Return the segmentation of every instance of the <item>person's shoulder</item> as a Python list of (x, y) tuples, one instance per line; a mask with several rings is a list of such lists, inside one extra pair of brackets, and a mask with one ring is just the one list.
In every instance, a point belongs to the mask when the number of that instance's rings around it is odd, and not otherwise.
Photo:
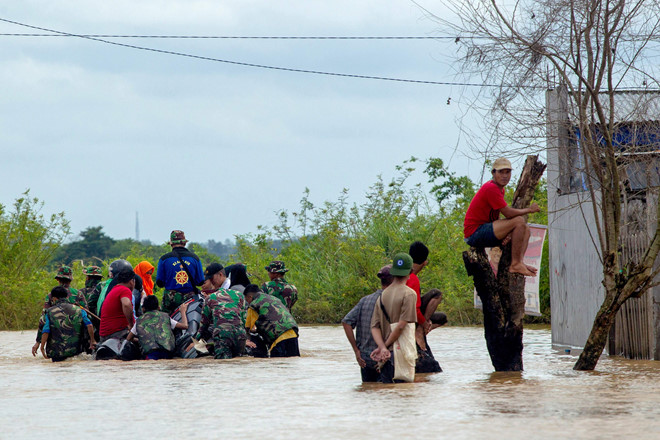
[(159, 258), (159, 262), (164, 261), (170, 258), (176, 258), (176, 256), (173, 251), (171, 251), (163, 255)]

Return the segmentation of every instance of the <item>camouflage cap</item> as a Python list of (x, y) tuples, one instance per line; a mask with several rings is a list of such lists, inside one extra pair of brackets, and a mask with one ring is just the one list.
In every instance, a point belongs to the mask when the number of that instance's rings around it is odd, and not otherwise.
[(285, 273), (289, 270), (285, 268), (285, 265), (283, 261), (279, 261), (275, 260), (277, 261), (272, 261), (269, 265), (265, 267), (265, 270), (271, 273)]
[(179, 244), (185, 244), (189, 241), (187, 240), (186, 240), (184, 232), (180, 230), (173, 230), (170, 235), (170, 239), (169, 243), (170, 245)]
[(100, 267), (96, 266), (88, 266), (83, 270), (83, 274), (87, 276), (102, 277), (102, 271)]
[(69, 266), (63, 265), (58, 269), (56, 276), (53, 278), (57, 279), (59, 278), (63, 279), (72, 280), (73, 278), (72, 274), (72, 270)]

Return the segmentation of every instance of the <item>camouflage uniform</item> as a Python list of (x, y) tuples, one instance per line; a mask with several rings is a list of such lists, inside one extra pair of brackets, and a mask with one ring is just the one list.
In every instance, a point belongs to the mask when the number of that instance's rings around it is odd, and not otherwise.
[(168, 314), (172, 314), (180, 305), (196, 296), (196, 292), (191, 292), (183, 293), (173, 290), (164, 290), (162, 301), (161, 310)]
[(54, 360), (59, 360), (79, 354), (82, 350), (83, 332), (84, 328), (82, 310), (78, 307), (63, 301), (59, 301), (53, 306), (47, 309), (45, 313), (48, 317), (50, 329), (50, 333), (46, 345), (46, 352), (49, 357)]
[(289, 330), (294, 330), (298, 335), (298, 328), (296, 322), (291, 314), (278, 298), (268, 294), (260, 293), (262, 294), (255, 294), (254, 300), (250, 303), (249, 308), (253, 310), (259, 315), (255, 325), (258, 333), (264, 340), (269, 347), (283, 334)]
[(288, 282), (283, 278), (278, 278), (262, 285), (261, 290), (265, 293), (269, 294), (278, 298), (286, 305), (290, 312), (298, 297), (298, 292), (296, 287)]
[(153, 310), (145, 313), (138, 317), (136, 323), (136, 328), (138, 340), (141, 348), (142, 354), (146, 356), (151, 352), (155, 350), (160, 350), (172, 353), (175, 347), (175, 338), (171, 328), (169, 315), (163, 312), (157, 310)]
[[(48, 309), (54, 306), (54, 303), (49, 292), (44, 299), (44, 307), (43, 312), (39, 320), (38, 327), (37, 337), (36, 338), (37, 342), (40, 342), (43, 328), (45, 324), (45, 314)], [(66, 299), (61, 300), (68, 303), (72, 305), (80, 305), (85, 306), (86, 302), (85, 303), (84, 297), (79, 291), (71, 287), (67, 287), (69, 294)]]
[(246, 305), (244, 296), (239, 292), (220, 288), (212, 293), (206, 298), (202, 312), (201, 324), (195, 339), (205, 338), (208, 342), (213, 341), (214, 347), (214, 358), (219, 359), (226, 359), (239, 356), (243, 353), (247, 337), (245, 328), (246, 314)]

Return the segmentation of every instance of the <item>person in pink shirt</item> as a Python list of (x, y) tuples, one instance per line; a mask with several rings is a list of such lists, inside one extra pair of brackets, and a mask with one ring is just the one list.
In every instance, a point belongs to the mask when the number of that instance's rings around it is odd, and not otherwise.
[[(509, 272), (530, 276), (536, 276), (536, 269), (523, 263), (523, 259), (528, 243), (530, 234), (529, 227), (523, 216), (540, 210), (538, 204), (532, 203), (529, 208), (519, 209), (509, 207), (504, 198), (505, 188), (511, 178), (512, 167), (510, 161), (504, 158), (498, 158), (493, 164), (492, 171), (492, 179), (484, 184), (475, 195), (467, 210), (464, 222), (464, 232), (465, 242), (472, 247), (498, 247), (505, 244), (510, 240), (512, 244), (512, 259)], [(500, 220), (500, 213), (506, 218)]]

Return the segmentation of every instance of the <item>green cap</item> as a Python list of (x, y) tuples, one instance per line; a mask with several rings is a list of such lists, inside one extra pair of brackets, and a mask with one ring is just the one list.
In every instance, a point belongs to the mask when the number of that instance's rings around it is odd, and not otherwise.
[(73, 279), (72, 274), (72, 270), (69, 266), (63, 265), (58, 269), (55, 279), (61, 278), (62, 279), (71, 280)]
[(392, 264), (392, 268), (390, 270), (390, 274), (394, 276), (405, 276), (410, 274), (412, 269), (413, 262), (412, 258), (409, 254), (405, 253), (399, 253), (394, 256)]
[(286, 273), (288, 270), (285, 266), (284, 262), (276, 260), (277, 261), (272, 261), (269, 265), (265, 267), (265, 270), (271, 273)]
[(102, 277), (102, 271), (100, 267), (96, 266), (88, 266), (83, 270), (83, 274), (87, 276)]

